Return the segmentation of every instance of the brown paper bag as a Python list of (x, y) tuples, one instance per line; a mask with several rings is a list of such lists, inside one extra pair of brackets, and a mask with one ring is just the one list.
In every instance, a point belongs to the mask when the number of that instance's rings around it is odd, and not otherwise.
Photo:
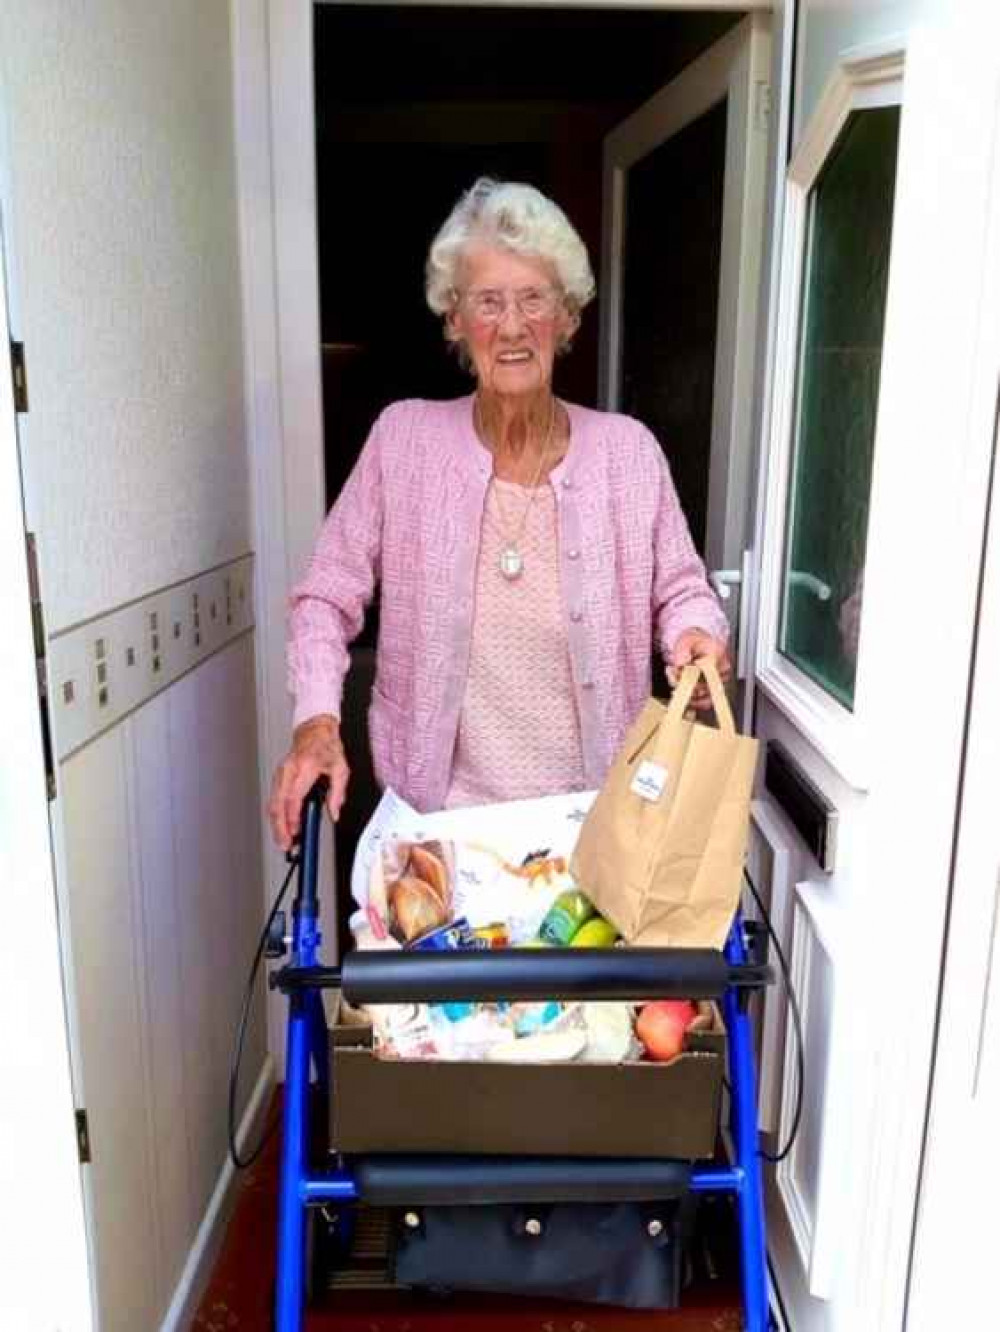
[[(718, 672), (712, 662), (696, 662), (684, 670), (668, 707), (650, 698), (633, 727), (582, 827), (570, 869), (582, 890), (631, 945), (722, 947), (739, 900), (749, 824), (749, 810), (758, 741), (738, 735)], [(709, 726), (684, 717), (701, 674), (710, 690), (718, 726)]]

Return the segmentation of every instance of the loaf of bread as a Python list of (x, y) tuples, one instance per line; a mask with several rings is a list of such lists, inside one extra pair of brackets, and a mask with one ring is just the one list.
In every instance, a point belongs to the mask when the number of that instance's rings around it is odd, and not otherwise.
[(440, 899), (435, 888), (427, 882), (410, 874), (402, 876), (389, 886), (388, 898), (391, 915), (403, 942), (411, 942), (425, 933), (447, 923), (449, 919), (449, 911)]
[(416, 843), (411, 846), (409, 859), (408, 872), (429, 885), (444, 908), (449, 905), (451, 896), (446, 866), (439, 852), (438, 844), (424, 844)]

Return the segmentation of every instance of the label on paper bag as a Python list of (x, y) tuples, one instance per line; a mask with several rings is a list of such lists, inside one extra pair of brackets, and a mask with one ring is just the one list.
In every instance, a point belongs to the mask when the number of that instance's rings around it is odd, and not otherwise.
[(652, 802), (658, 801), (662, 796), (666, 787), (668, 776), (667, 769), (659, 764), (645, 759), (640, 764), (630, 786), (631, 791), (646, 800)]

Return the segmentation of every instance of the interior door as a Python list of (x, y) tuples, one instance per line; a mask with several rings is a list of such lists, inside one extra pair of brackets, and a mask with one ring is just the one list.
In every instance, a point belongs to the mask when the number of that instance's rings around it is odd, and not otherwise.
[[(84, 1198), (74, 1121), (75, 1100), (69, 1065), (55, 885), (49, 829), (43, 730), (38, 705), (38, 642), (29, 599), (30, 577), (26, 550), (20, 457), (11, 376), (0, 371), (0, 613), (4, 627), (4, 650), (0, 657), (0, 728), (5, 752), (0, 771), (0, 878), (16, 907), (20, 943), (10, 942), (0, 974), (0, 1009), (5, 1015), (2, 1040), (5, 1089), (0, 1117), (0, 1226), (5, 1238), (4, 1280), (0, 1284), (0, 1327), (50, 1327), (86, 1332), (92, 1327)], [(10, 346), (3, 230), (0, 224), (0, 341)]]
[(692, 533), (728, 609), (736, 652), (738, 681), (746, 678), (746, 616), (740, 609), (748, 589), (744, 572), (755, 444), (754, 391), (758, 351), (757, 316), (761, 266), (769, 119), (770, 36), (767, 18), (758, 15), (744, 20), (621, 124), (606, 138), (604, 170), (604, 250), (602, 273), (601, 403), (636, 416), (651, 428), (665, 450)]

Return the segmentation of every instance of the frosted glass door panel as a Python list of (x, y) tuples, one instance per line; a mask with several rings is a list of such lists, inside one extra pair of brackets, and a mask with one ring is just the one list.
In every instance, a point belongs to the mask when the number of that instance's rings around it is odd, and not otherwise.
[(806, 250), (798, 371), (798, 394), (779, 650), (846, 707), (853, 708), (871, 481), (889, 261), (899, 121), (898, 106), (858, 111), (850, 118), (812, 192)]

